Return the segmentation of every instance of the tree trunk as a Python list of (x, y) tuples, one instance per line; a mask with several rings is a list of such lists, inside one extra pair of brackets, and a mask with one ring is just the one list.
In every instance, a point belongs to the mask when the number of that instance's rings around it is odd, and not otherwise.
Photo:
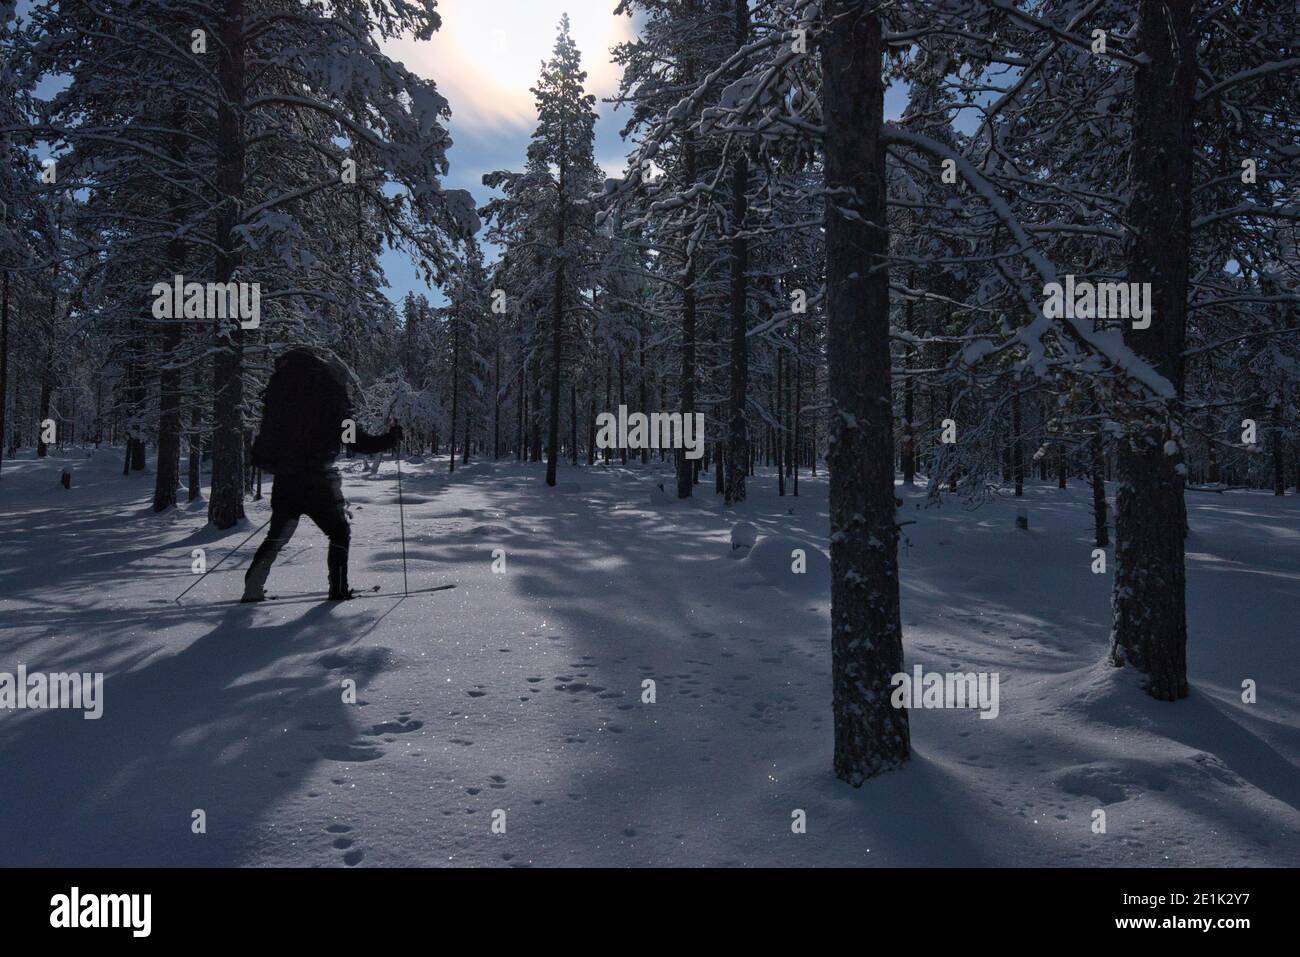
[(1015, 495), (1019, 497), (1023, 496), (1024, 489), (1025, 467), (1022, 433), (1023, 429), (1022, 421), (1020, 392), (1013, 394), (1012, 423), (1013, 436), (1011, 446), (1012, 464), (1015, 487)]
[(776, 378), (773, 408), (773, 416), (776, 424), (772, 428), (772, 440), (778, 483), (778, 496), (785, 496), (785, 473), (783, 459), (783, 437), (780, 430), (782, 423), (783, 385), (783, 350), (776, 348)]
[[(694, 413), (695, 399), (696, 322), (695, 260), (693, 252), (687, 247), (687, 260), (683, 278), (683, 304), (680, 398), (683, 423)], [(677, 498), (688, 498), (693, 494), (694, 476), (694, 462), (686, 457), (684, 448), (676, 450)], [(696, 148), (693, 134), (688, 132), (685, 136), (684, 150), (685, 156), (685, 178), (689, 188), (693, 185), (696, 177)]]
[[(245, 83), (244, 0), (224, 0), (222, 17), (219, 22), (218, 71), (222, 93), (217, 106), (217, 184), (220, 197), (215, 236), (215, 282), (226, 283), (235, 279), (240, 261), (234, 229), (241, 219), (245, 156), (242, 110)], [(210, 523), (219, 529), (228, 529), (244, 518), (243, 493), (243, 332), (237, 319), (232, 319), (226, 328), (215, 327), (214, 384), (211, 491), (208, 514)]]
[(556, 226), (557, 256), (554, 283), (551, 388), (548, 430), (548, 451), (546, 484), (552, 487), (556, 485), (558, 460), (560, 391), (562, 376), (563, 327), (566, 286), (565, 272), (566, 233), (566, 168), (564, 160), (565, 144), (565, 130), (561, 127), (559, 153), (561, 157), (558, 174), (559, 205)]
[(1271, 417), (1271, 452), (1274, 474), (1274, 496), (1285, 496), (1285, 476), (1281, 413), (1283, 398), (1279, 393), (1273, 405)]
[(911, 376), (907, 375), (904, 382), (904, 402), (903, 445), (901, 461), (901, 467), (904, 484), (914, 485), (915, 473), (915, 451), (913, 426), (914, 404), (914, 388)]
[(576, 383), (571, 379), (570, 386), (570, 453), (571, 465), (576, 467), (578, 463), (577, 423), (578, 419), (577, 406)]
[(1096, 547), (1109, 547), (1109, 536), (1107, 522), (1107, 506), (1105, 488), (1105, 463), (1100, 429), (1091, 436), (1090, 444), (1091, 460), (1091, 479)]
[(45, 457), (47, 453), (47, 444), (44, 438), (45, 428), (43, 423), (49, 418), (52, 393), (53, 358), (58, 294), (58, 266), (57, 261), (51, 272), (51, 281), (49, 311), (49, 326), (47, 332), (47, 340), (41, 372), (38, 412), (36, 453), (38, 457)]
[(187, 501), (194, 501), (201, 498), (201, 404), (198, 398), (202, 387), (202, 373), (197, 367), (192, 379), (193, 395), (191, 399), (190, 424), (190, 431), (188, 439)]
[(792, 464), (793, 494), (797, 497), (799, 493), (799, 460), (803, 453), (801, 442), (802, 388), (802, 376), (801, 345), (802, 323), (796, 321), (795, 385), (793, 394), (792, 449)]
[[(604, 412), (611, 412), (612, 368), (612, 361), (607, 353), (606, 362)], [(607, 465), (610, 461), (611, 457), (611, 450), (607, 445), (602, 451), (603, 463)]]
[[(625, 362), (623, 353), (620, 349), (618, 360), (619, 388), (619, 405), (626, 405), (625, 388)], [(620, 448), (620, 458), (622, 466), (626, 466), (628, 457), (626, 444)], [(642, 376), (641, 392), (643, 411), (645, 404), (645, 391), (644, 376)], [(642, 453), (642, 462), (646, 463), (648, 454), (643, 446)]]
[[(732, 207), (732, 230), (730, 264), (730, 384), (728, 402), (728, 448), (725, 456), (726, 472), (724, 503), (729, 507), (746, 500), (746, 473), (751, 457), (748, 434), (746, 410), (748, 383), (747, 300), (749, 257), (749, 240), (743, 233), (746, 227), (749, 174), (748, 159), (743, 149), (737, 149), (731, 175)], [(748, 0), (735, 0), (735, 25), (737, 50), (747, 42), (749, 27)]]
[(832, 666), (835, 774), (856, 787), (867, 778), (900, 765), (910, 754), (907, 711), (891, 706), (891, 679), (903, 666), (897, 559), (898, 534), (893, 481), (893, 415), (891, 407), (889, 313), (884, 151), (879, 137), (883, 121), (882, 26), (875, 0), (827, 0), (822, 58), (825, 140), (826, 309), (828, 324), (830, 427), (829, 431)]
[[(1127, 219), (1132, 231), (1127, 249), (1129, 282), (1151, 282), (1152, 322), (1147, 330), (1124, 329), (1124, 341), (1172, 384), (1178, 404), (1183, 391), (1193, 150), (1192, 113), (1197, 76), (1195, 4), (1170, 4), (1162, 0), (1139, 0), (1137, 44), (1146, 60), (1135, 69), (1129, 179), (1131, 197)], [(1168, 454), (1166, 444), (1175, 442), (1164, 421), (1148, 418), (1121, 441), (1118, 451), (1116, 509), (1116, 550), (1111, 661), (1117, 665), (1132, 665), (1147, 676), (1147, 692), (1159, 700), (1175, 700), (1187, 696), (1184, 537), (1186, 518), (1179, 454)]]
[(452, 403), (451, 418), (449, 430), (449, 474), (454, 473), (456, 462), (457, 444), (459, 381), (459, 368), (460, 326), (459, 317), (451, 316), (453, 345), (452, 370)]
[(2, 464), (3, 448), (8, 444), (7, 417), (9, 336), (10, 292), (11, 279), (9, 269), (3, 269), (2, 290), (0, 294), (0, 464)]
[(524, 363), (521, 357), (519, 375), (519, 385), (516, 397), (516, 461), (521, 463), (524, 459), (525, 434), (524, 427), (524, 421), (527, 401)]
[[(180, 396), (181, 375), (174, 365), (180, 341), (181, 316), (177, 316), (163, 327), (161, 364), (159, 376), (159, 402), (158, 443), (153, 510), (159, 513), (176, 505), (179, 474), (181, 427)], [(172, 109), (172, 125), (179, 131), (170, 139), (169, 156), (178, 164), (183, 161), (185, 141), (179, 129), (183, 121), (183, 112), (179, 105)], [(173, 275), (183, 274), (186, 251), (184, 239), (174, 236), (167, 245), (167, 258)], [(184, 219), (184, 211), (179, 193), (173, 193), (170, 202), (170, 214), (174, 229), (179, 231)]]
[(530, 461), (539, 463), (542, 459), (541, 427), (539, 419), (541, 404), (541, 386), (542, 376), (539, 368), (534, 378), (533, 387), (533, 396), (529, 408), (530, 413), (529, 424), (531, 431), (531, 442)]

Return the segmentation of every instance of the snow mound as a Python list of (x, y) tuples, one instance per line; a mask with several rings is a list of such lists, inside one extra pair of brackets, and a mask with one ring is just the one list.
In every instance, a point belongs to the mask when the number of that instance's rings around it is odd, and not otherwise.
[(746, 549), (752, 549), (758, 538), (758, 528), (750, 522), (740, 522), (731, 531), (731, 543), (732, 557), (745, 557), (736, 554), (737, 550)]
[(471, 527), (466, 534), (479, 537), (509, 535), (512, 534), (510, 530), (504, 526), (492, 524), (484, 524)]
[(745, 555), (744, 560), (747, 567), (761, 575), (764, 580), (780, 589), (805, 594), (829, 594), (830, 582), (830, 564), (825, 552), (808, 542), (788, 536), (772, 535), (763, 537)]

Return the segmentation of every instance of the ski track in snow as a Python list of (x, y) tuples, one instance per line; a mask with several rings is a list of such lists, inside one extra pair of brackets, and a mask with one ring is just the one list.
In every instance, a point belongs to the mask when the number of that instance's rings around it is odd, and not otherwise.
[[(1294, 496), (1189, 493), (1188, 574), (1190, 699), (1170, 706), (1141, 695), (1131, 672), (1106, 667), (1111, 574), (1092, 575), (1090, 495), (1085, 486), (1028, 488), (1029, 532), (1015, 530), (1010, 496), (972, 511), (953, 498), (927, 510), (923, 489), (903, 489), (902, 602), (907, 669), (999, 672), (1001, 715), (982, 721), (976, 711), (912, 710), (913, 761), (854, 790), (832, 778), (825, 477), (801, 477), (799, 498), (778, 498), (770, 469), (751, 481), (751, 501), (725, 513), (707, 475), (694, 501), (673, 501), (670, 466), (562, 469), (558, 488), (546, 488), (543, 465), (473, 463), (448, 477), (445, 458), (403, 466), (410, 588), (457, 587), (402, 599), (394, 463), (368, 476), (361, 461), (342, 463), (353, 519), (351, 581), (386, 594), (350, 603), (208, 604), (235, 599), (260, 533), (176, 604), (171, 600), (192, 582), (191, 549), (205, 548), (209, 568), (269, 516), (269, 501), (248, 502), (248, 522), (222, 533), (205, 526), (205, 506), (151, 513), (152, 474), (121, 477), (118, 450), (6, 461), (0, 487), (0, 671), (104, 671), (104, 717), (57, 711), (0, 711), (0, 865), (1153, 865), (1294, 865), (1300, 858), (1300, 665), (1292, 616), (1300, 589), (1300, 509)], [(271, 593), (325, 592), (325, 538), (305, 519), (270, 575)], [(732, 529), (742, 520), (757, 526), (757, 545), (731, 553)], [(791, 549), (807, 550), (808, 574), (789, 574)], [(71, 492), (56, 483), (63, 462), (77, 466)], [(1259, 703), (1240, 702), (1242, 680), (1258, 682)], [(202, 808), (208, 833), (191, 834), (191, 811)], [(807, 812), (807, 834), (791, 833), (793, 810)], [(1093, 810), (1106, 810), (1107, 833), (1092, 833)], [(655, 681), (656, 704), (641, 703), (644, 679)], [(505, 549), (506, 573), (492, 573), (494, 548)], [(506, 812), (506, 834), (492, 833), (493, 812)], [(356, 682), (356, 704), (343, 701), (343, 681)]]

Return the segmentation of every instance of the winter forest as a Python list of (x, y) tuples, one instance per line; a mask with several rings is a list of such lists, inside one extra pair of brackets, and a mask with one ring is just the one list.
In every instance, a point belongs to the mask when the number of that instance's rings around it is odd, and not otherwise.
[[(638, 865), (1289, 866), (1300, 857), (1300, 355), (1300, 6), (1285, 0), (0, 0), (0, 865)], [(302, 386), (274, 433), (271, 377), (301, 348), (343, 388), (328, 460), (300, 474), (260, 450), (306, 439), (325, 394)]]

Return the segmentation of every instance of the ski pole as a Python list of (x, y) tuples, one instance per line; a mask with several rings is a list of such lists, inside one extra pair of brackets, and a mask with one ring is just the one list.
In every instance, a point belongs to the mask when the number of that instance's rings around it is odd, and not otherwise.
[(397, 482), (399, 501), (399, 516), (401, 531), (401, 543), (404, 589), (404, 598), (409, 594), (407, 584), (407, 570), (405, 546), (404, 521), (404, 510), (401, 484), (400, 449), (394, 454), (397, 467)]
[(181, 598), (204, 579), (206, 575), (213, 571), (253, 537), (269, 524), (271, 518), (268, 519), (214, 565), (208, 569), (179, 595), (174, 599), (174, 603), (179, 603)]

